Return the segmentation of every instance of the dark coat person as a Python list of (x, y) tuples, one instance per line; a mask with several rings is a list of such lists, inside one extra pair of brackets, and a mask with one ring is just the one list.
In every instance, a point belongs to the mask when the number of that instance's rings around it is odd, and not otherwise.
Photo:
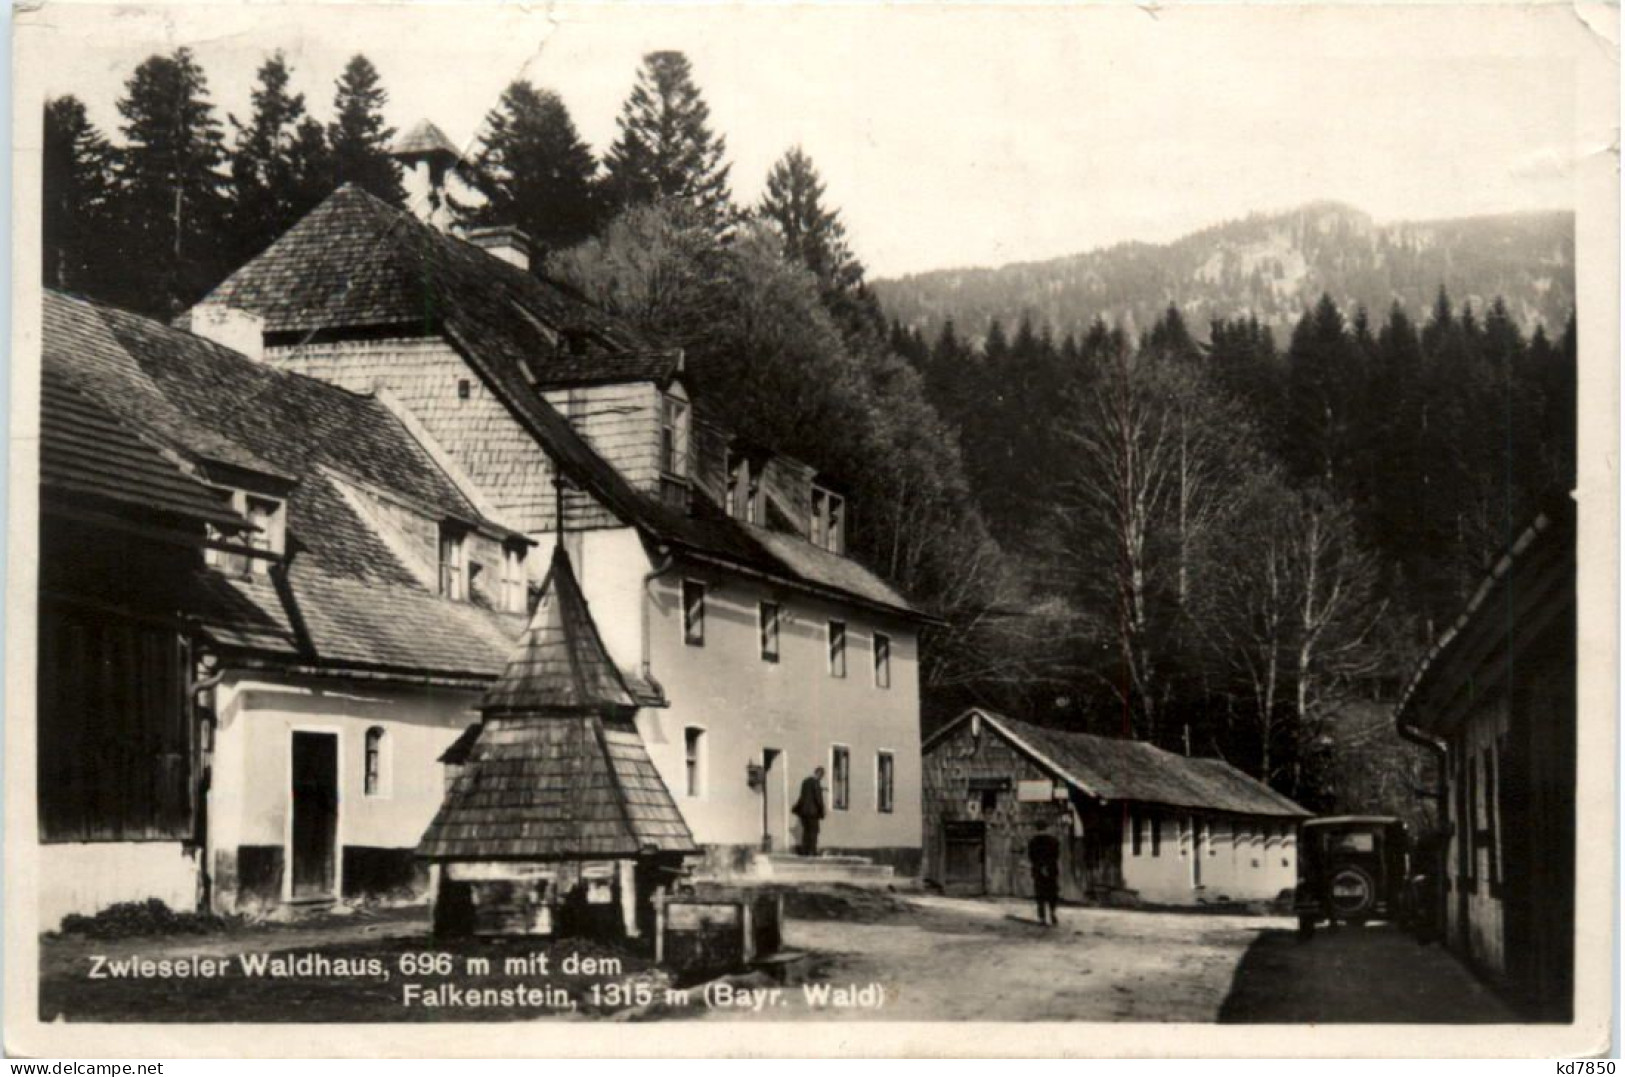
[(823, 767), (818, 767), (801, 785), (799, 796), (792, 810), (801, 823), (801, 839), (797, 852), (804, 856), (816, 856), (820, 824), (825, 815), (825, 810), (822, 780), (825, 772)]
[(1050, 833), (1048, 822), (1039, 822), (1036, 827), (1036, 832), (1029, 842), (1027, 852), (1031, 870), (1040, 923), (1058, 924), (1059, 877), (1061, 845), (1058, 838)]

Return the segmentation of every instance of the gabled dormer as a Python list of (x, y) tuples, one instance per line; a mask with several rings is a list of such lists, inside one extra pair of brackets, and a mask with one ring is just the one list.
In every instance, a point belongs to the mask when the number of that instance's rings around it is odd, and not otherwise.
[(814, 545), (834, 553), (844, 555), (846, 551), (846, 534), (848, 515), (848, 500), (839, 487), (821, 475), (812, 485), (809, 505), (807, 538)]
[(288, 548), (287, 502), (297, 483), (285, 477), (258, 473), (213, 462), (205, 462), (204, 470), (210, 482), (227, 494), (232, 508), (249, 522), (250, 529), (229, 533), (210, 527), (204, 552), (204, 564), (228, 576), (242, 578), (267, 577), (272, 567), (285, 558)]

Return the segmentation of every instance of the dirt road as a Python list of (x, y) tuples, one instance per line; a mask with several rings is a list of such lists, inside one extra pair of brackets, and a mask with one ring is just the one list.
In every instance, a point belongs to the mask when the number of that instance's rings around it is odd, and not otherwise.
[(1494, 996), (1439, 947), (1424, 947), (1389, 926), (1321, 934), (1308, 944), (1298, 944), (1293, 920), (1252, 916), (1073, 908), (1063, 910), (1060, 928), (1041, 927), (1026, 902), (910, 896), (907, 912), (872, 923), (790, 920), (788, 944), (820, 954), (813, 978), (814, 989), (881, 985), (885, 1003), (876, 1008), (831, 1006), (796, 986), (783, 992), (783, 1004), (746, 1014), (728, 1009), (692, 1009), (689, 1015), (706, 1019), (953, 1021), (1338, 1022), (1494, 1022), (1514, 1019)]
[[(755, 1015), (767, 1019), (1182, 1021), (1216, 1021), (1242, 954), (1264, 928), (1288, 923), (1241, 916), (1172, 914), (1112, 909), (1063, 909), (1060, 927), (1041, 926), (1026, 902), (909, 897), (910, 914), (876, 923), (791, 920), (787, 943), (821, 955), (814, 983), (836, 986), (878, 984), (885, 990), (885, 1005), (875, 1009), (830, 1007), (809, 1002), (799, 986), (784, 993), (787, 1005)], [(693, 1016), (725, 1020), (741, 1016), (726, 1010), (695, 1010)]]

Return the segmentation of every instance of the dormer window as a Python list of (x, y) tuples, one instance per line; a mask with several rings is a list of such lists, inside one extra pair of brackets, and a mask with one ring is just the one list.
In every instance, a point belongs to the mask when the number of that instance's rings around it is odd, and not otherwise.
[(843, 497), (825, 488), (816, 486), (813, 489), (809, 527), (809, 540), (815, 545), (838, 554), (845, 554), (845, 506)]
[[(279, 499), (238, 490), (232, 492), (231, 503), (233, 508), (253, 525), (254, 529), (233, 540), (248, 550), (257, 552), (262, 556), (217, 549), (205, 549), (205, 563), (230, 575), (245, 576), (266, 574), (285, 549), (285, 504)], [(227, 537), (211, 528), (209, 537), (215, 541), (225, 541)]]
[(660, 471), (665, 475), (686, 478), (689, 440), (689, 409), (687, 401), (671, 393), (664, 393), (661, 398), (661, 420), (659, 458)]
[(444, 597), (457, 601), (467, 598), (467, 568), (463, 529), (443, 524), (441, 528), (439, 550), (439, 593)]
[(764, 519), (762, 492), (762, 469), (761, 462), (742, 452), (729, 451), (728, 458), (725, 511), (731, 517), (753, 524), (762, 524)]

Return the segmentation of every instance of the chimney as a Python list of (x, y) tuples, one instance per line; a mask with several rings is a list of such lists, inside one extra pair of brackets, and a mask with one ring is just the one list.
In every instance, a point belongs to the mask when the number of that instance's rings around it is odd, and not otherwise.
[(196, 335), (238, 352), (257, 362), (264, 359), (264, 319), (258, 315), (218, 303), (204, 302), (194, 307), (189, 313), (190, 331)]
[(516, 226), (497, 225), (471, 228), (466, 232), (466, 240), (500, 259), (525, 270), (530, 269), (531, 255), (531, 243), (528, 236)]

